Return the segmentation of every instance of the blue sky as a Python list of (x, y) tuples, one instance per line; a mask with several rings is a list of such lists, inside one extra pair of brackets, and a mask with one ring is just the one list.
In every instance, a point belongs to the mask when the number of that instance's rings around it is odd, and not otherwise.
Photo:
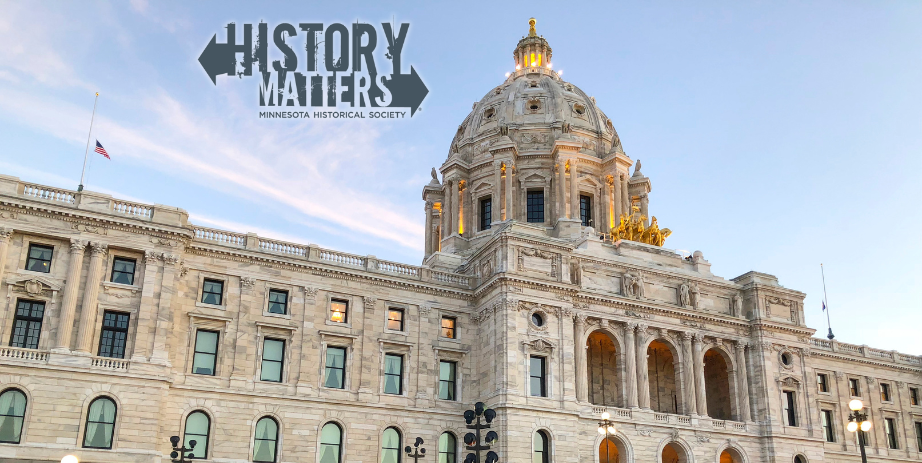
[[(703, 252), (717, 274), (729, 279), (752, 269), (777, 275), (782, 285), (806, 292), (807, 323), (825, 333), (819, 263), (824, 263), (834, 330), (841, 341), (922, 354), (917, 332), (922, 324), (922, 211), (922, 27), (922, 3), (913, 1), (717, 2), (600, 2), (593, 4), (550, 2), (353, 3), (337, 2), (16, 2), (0, 1), (0, 172), (44, 184), (76, 188), (95, 90), (101, 92), (94, 133), (114, 159), (92, 156), (86, 188), (124, 198), (183, 207), (197, 224), (242, 231), (415, 264), (422, 258), (423, 204), (419, 195), (432, 167), (443, 163), (453, 134), (475, 101), (501, 82), (512, 66), (512, 51), (533, 15), (553, 48), (555, 70), (594, 97), (616, 126), (628, 156), (643, 160), (643, 172), (652, 179), (651, 210), (674, 233), (666, 247)], [(419, 114), (407, 121), (258, 120), (257, 82), (220, 76), (215, 87), (196, 60), (214, 33), (223, 42), (226, 23), (383, 22), (411, 22), (403, 65), (413, 65), (431, 90)]]

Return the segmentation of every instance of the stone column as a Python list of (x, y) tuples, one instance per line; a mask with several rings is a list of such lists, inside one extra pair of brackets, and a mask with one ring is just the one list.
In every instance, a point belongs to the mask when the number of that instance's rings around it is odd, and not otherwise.
[(444, 193), (443, 197), (444, 199), (441, 210), (442, 225), (441, 232), (441, 238), (444, 239), (451, 236), (452, 208), (452, 191), (453, 179), (443, 177), (444, 183)]
[(648, 362), (646, 344), (648, 338), (647, 329), (647, 325), (639, 323), (636, 338), (636, 355), (638, 386), (637, 385), (638, 395), (638, 406), (643, 409), (650, 409), (650, 396), (648, 370)]
[(613, 205), (612, 209), (614, 215), (613, 220), (616, 228), (618, 226), (620, 217), (623, 213), (622, 195), (622, 191), (620, 179), (620, 174), (616, 172), (613, 176), (611, 187), (613, 192)]
[(460, 193), (459, 189), (460, 185), (460, 181), (456, 179), (451, 184), (450, 192), (451, 194), (451, 219), (452, 224), (450, 236), (457, 235), (459, 230), (459, 225), (461, 224), (460, 203)]
[(573, 315), (574, 321), (574, 333), (576, 364), (577, 368), (576, 377), (576, 393), (577, 401), (583, 403), (588, 402), (587, 394), (588, 390), (587, 385), (588, 370), (587, 347), (586, 343), (582, 343), (582, 336), (586, 328), (586, 316), (580, 313), (577, 313)]
[(557, 219), (559, 220), (567, 217), (566, 187), (566, 160), (563, 158), (558, 158), (558, 170), (557, 207)]
[(682, 366), (683, 370), (684, 396), (684, 410), (686, 414), (695, 415), (697, 411), (696, 402), (695, 389), (694, 385), (695, 379), (693, 361), (693, 354), (691, 341), (693, 336), (691, 332), (682, 332), (683, 344), (683, 359)]
[(145, 264), (143, 285), (141, 291), (141, 300), (136, 325), (136, 333), (133, 353), (130, 361), (139, 362), (145, 362), (149, 359), (152, 335), (155, 327), (156, 315), (156, 305), (155, 294), (159, 260), (159, 254), (149, 250), (145, 252), (144, 260)]
[(497, 222), (503, 220), (502, 211), (502, 185), (503, 181), (502, 172), (502, 162), (494, 161), (493, 165), (494, 169), (494, 182), (491, 200), (491, 222)]
[(578, 184), (577, 162), (576, 158), (571, 160), (570, 177), (570, 218), (578, 220), (580, 219)]
[(693, 360), (697, 408), (699, 416), (707, 416), (707, 407), (704, 372), (702, 346), (703, 336), (699, 333), (695, 333), (693, 337), (693, 348), (694, 358)]
[(649, 211), (649, 200), (648, 195), (645, 193), (640, 196), (640, 211), (642, 215), (646, 217), (645, 225), (649, 225), (650, 218)]
[(0, 227), (0, 281), (2, 281), (3, 274), (5, 269), (9, 243), (13, 232), (13, 229), (10, 228)]
[(505, 215), (504, 220), (510, 220), (514, 218), (514, 200), (515, 196), (513, 193), (513, 179), (512, 175), (514, 166), (508, 163), (506, 164), (505, 187)]
[(101, 278), (104, 271), (103, 266), (107, 249), (107, 244), (98, 242), (91, 242), (91, 255), (83, 298), (80, 323), (78, 328), (77, 345), (77, 351), (81, 353), (90, 354), (97, 315), (98, 295)]
[(621, 188), (622, 210), (622, 214), (632, 214), (631, 205), (631, 198), (629, 192), (627, 175), (621, 181)]
[[(80, 283), (80, 274), (86, 246), (87, 242), (76, 239), (71, 239), (70, 248), (70, 257), (68, 265), (67, 274), (61, 306), (61, 310), (58, 325), (57, 334), (55, 342), (55, 349), (69, 351), (74, 319), (75, 315), (77, 296)], [(5, 254), (5, 243), (3, 243), (4, 251), (0, 251), (0, 254)]]
[(624, 338), (625, 349), (626, 393), (626, 406), (629, 408), (636, 408), (638, 404), (636, 350), (634, 331), (638, 324), (632, 322), (625, 325)]
[(748, 382), (748, 375), (746, 361), (746, 349), (747, 343), (743, 341), (737, 341), (735, 344), (736, 352), (737, 374), (736, 376), (738, 383), (737, 387), (739, 392), (740, 416), (740, 420), (746, 422), (751, 421), (750, 400), (750, 396)]
[(425, 228), (424, 232), (425, 236), (425, 255), (428, 256), (433, 252), (432, 249), (432, 215), (433, 203), (431, 200), (427, 200), (424, 207), (425, 219)]
[(153, 347), (150, 362), (164, 365), (171, 366), (166, 345), (168, 333), (172, 330), (173, 322), (173, 315), (171, 309), (171, 302), (172, 298), (175, 293), (174, 281), (179, 260), (177, 256), (170, 254), (163, 254), (162, 257), (164, 265), (161, 283), (161, 294), (159, 304), (157, 310), (157, 316)]
[(611, 186), (606, 175), (603, 179), (601, 209), (603, 212), (597, 218), (597, 228), (604, 233), (610, 233), (612, 212), (611, 201)]

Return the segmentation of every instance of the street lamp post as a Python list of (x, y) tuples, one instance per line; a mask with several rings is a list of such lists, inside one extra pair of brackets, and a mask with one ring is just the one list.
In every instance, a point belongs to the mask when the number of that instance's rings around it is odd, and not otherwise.
[(197, 443), (195, 440), (189, 440), (189, 448), (185, 448), (185, 446), (179, 446), (180, 440), (181, 439), (177, 436), (170, 437), (170, 441), (173, 447), (170, 457), (174, 463), (186, 463), (186, 457), (192, 457), (186, 453), (191, 453), (194, 449)]
[[(481, 430), (491, 428), (491, 422), (496, 418), (496, 412), (491, 409), (485, 409), (485, 404), (481, 402), (476, 402), (474, 410), (468, 410), (464, 412), (464, 416), (466, 423), (468, 429), (476, 430), (476, 434), (471, 432), (467, 433), (464, 437), (464, 441), (468, 449), (476, 453), (469, 453), (465, 458), (464, 463), (498, 463), (498, 454), (490, 449), (498, 438), (498, 434), (492, 430), (487, 433), (483, 441), (481, 437)], [(481, 452), (487, 450), (486, 459), (481, 459)], [(485, 421), (485, 423), (480, 422), (482, 417)]]
[(414, 459), (414, 463), (418, 463), (418, 459), (424, 457), (426, 452), (426, 448), (419, 448), (424, 442), (421, 437), (417, 437), (413, 447), (407, 445), (404, 450), (408, 457)]
[[(865, 432), (865, 433), (871, 429), (871, 421), (869, 421), (866, 413), (862, 413), (863, 405), (862, 401), (858, 399), (855, 399), (849, 402), (849, 407), (852, 411), (848, 418), (850, 419), (846, 429), (851, 432), (857, 432), (859, 427), (861, 432)], [(867, 463), (867, 460), (864, 441), (861, 435), (858, 435), (858, 439), (862, 462), (863, 463)]]
[(598, 432), (605, 436), (606, 446), (606, 463), (611, 463), (610, 458), (610, 441), (609, 436), (616, 433), (616, 427), (615, 429), (614, 424), (610, 419), (610, 414), (607, 412), (603, 412), (601, 415), (601, 419), (599, 423)]

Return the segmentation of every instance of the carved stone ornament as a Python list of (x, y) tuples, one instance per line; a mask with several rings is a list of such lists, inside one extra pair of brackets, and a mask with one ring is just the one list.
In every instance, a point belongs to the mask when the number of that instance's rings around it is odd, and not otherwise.
[(696, 435), (696, 441), (699, 443), (709, 443), (711, 439), (711, 436), (707, 434), (698, 434), (700, 435)]
[(10, 237), (11, 237), (13, 233), (13, 229), (5, 227), (0, 227), (0, 241), (8, 241)]
[(363, 297), (363, 301), (365, 309), (368, 310), (372, 309), (375, 307), (377, 300), (375, 297), (371, 297), (367, 296)]
[(875, 380), (874, 378), (869, 376), (865, 376), (866, 384), (867, 382), (868, 386), (873, 386), (875, 382)]
[(25, 292), (31, 296), (40, 296), (43, 290), (43, 285), (40, 281), (36, 279), (32, 279), (24, 282), (23, 285)]
[(92, 255), (97, 256), (104, 256), (107, 251), (107, 244), (99, 242), (91, 242), (90, 247), (91, 245), (91, 251)]
[(154, 244), (162, 245), (167, 246), (174, 247), (178, 245), (178, 241), (173, 239), (155, 236), (150, 236), (150, 242)]
[(671, 438), (671, 440), (676, 441), (679, 439), (680, 435), (680, 433), (678, 429), (673, 429), (670, 436)]
[(72, 223), (72, 229), (76, 230), (81, 232), (90, 233), (101, 235), (107, 235), (107, 229), (104, 227), (97, 226), (79, 223)]
[(72, 251), (80, 252), (84, 251), (87, 245), (87, 242), (82, 240), (75, 239), (71, 239), (70, 247)]
[(176, 265), (179, 261), (179, 257), (175, 255), (166, 253), (162, 253), (162, 259), (166, 265)]
[(518, 261), (518, 265), (521, 270), (532, 271), (547, 275), (553, 278), (557, 277), (560, 256), (558, 254), (538, 249), (528, 248), (519, 248)]
[(795, 388), (800, 389), (800, 384), (794, 377), (790, 376), (786, 376), (778, 380), (779, 384), (783, 387), (790, 388)]
[(432, 307), (427, 304), (423, 304), (419, 306), (419, 311), (420, 315), (427, 316), (431, 313)]
[(643, 436), (648, 437), (653, 434), (653, 430), (649, 429), (640, 429), (637, 431), (639, 435)]
[(316, 297), (318, 292), (318, 288), (306, 287), (304, 288), (305, 298), (305, 302), (311, 304), (316, 304)]
[(158, 261), (160, 259), (161, 255), (158, 253), (154, 251), (148, 250), (146, 250), (143, 258), (145, 263), (149, 263)]
[(549, 341), (542, 338), (539, 338), (529, 341), (522, 342), (526, 347), (526, 351), (537, 353), (550, 353), (557, 347)]
[(248, 290), (251, 289), (255, 285), (256, 281), (254, 278), (250, 277), (241, 277), (240, 280), (241, 287)]

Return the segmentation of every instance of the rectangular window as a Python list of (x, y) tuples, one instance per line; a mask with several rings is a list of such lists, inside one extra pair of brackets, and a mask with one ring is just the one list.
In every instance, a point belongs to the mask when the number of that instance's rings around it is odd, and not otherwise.
[(120, 284), (133, 285), (136, 267), (136, 260), (122, 257), (114, 257), (111, 278), (111, 282)]
[(480, 230), (486, 230), (491, 228), (492, 216), (492, 198), (486, 198), (480, 200)]
[(260, 379), (263, 381), (278, 382), (282, 382), (284, 355), (285, 345), (285, 341), (281, 340), (266, 338), (264, 341), (262, 356), (262, 363)]
[(215, 375), (216, 357), (219, 333), (215, 331), (197, 330), (194, 351), (192, 373), (206, 375)]
[(832, 411), (828, 410), (821, 410), (822, 424), (825, 440), (828, 442), (835, 442), (834, 431), (832, 425)]
[(341, 347), (333, 347), (327, 346), (326, 356), (324, 382), (324, 386), (331, 388), (344, 389), (345, 385), (345, 371), (346, 349)]
[(49, 246), (34, 244), (30, 244), (28, 256), (25, 269), (31, 271), (46, 273), (50, 273), (50, 267), (53, 251), (53, 247)]
[(581, 222), (583, 226), (591, 226), (592, 219), (591, 212), (591, 197), (583, 195), (580, 195), (579, 200), (580, 212), (580, 216)]
[(456, 401), (456, 363), (449, 361), (440, 361), (439, 384), (439, 398), (443, 400), (447, 400)]
[(527, 193), (527, 222), (532, 223), (542, 223), (545, 221), (544, 216), (544, 194), (543, 190), (529, 190)]
[(826, 374), (819, 373), (821, 374), (817, 374), (817, 378), (818, 388), (819, 392), (828, 392), (828, 378)]
[(287, 315), (287, 310), (288, 292), (283, 290), (271, 289), (269, 292), (268, 313)]
[(853, 397), (860, 397), (860, 386), (858, 378), (849, 378), (849, 385), (850, 395)]
[(922, 450), (922, 422), (914, 422), (914, 426), (917, 440), (917, 449), (918, 449)]
[(884, 422), (885, 424), (885, 431), (888, 443), (889, 449), (898, 449), (898, 442), (896, 433), (895, 420), (892, 418), (885, 418)]
[(33, 349), (38, 349), (42, 325), (45, 303), (37, 301), (30, 301), (18, 300), (10, 346), (15, 347)]
[[(920, 395), (919, 390), (920, 389), (911, 387), (912, 388), (909, 388), (910, 397), (910, 401), (911, 405), (916, 406), (920, 405)], [(922, 447), (920, 447), (920, 451), (922, 451)]]
[(124, 359), (130, 315), (125, 313), (105, 311), (104, 315), (98, 355), (105, 357)]
[(880, 383), (881, 389), (881, 400), (884, 402), (890, 402), (891, 400), (890, 385), (887, 383)]
[(389, 308), (388, 310), (387, 329), (397, 331), (404, 331), (404, 310), (399, 308)]
[(447, 317), (443, 316), (441, 320), (441, 336), (446, 338), (455, 339), (456, 337), (456, 319), (452, 317)]
[(330, 321), (338, 323), (347, 323), (348, 311), (348, 302), (344, 300), (337, 300), (333, 299), (335, 300), (331, 300), (331, 308)]
[(542, 397), (547, 397), (546, 382), (546, 358), (533, 356), (530, 359), (529, 371), (530, 381), (530, 392), (531, 396)]
[(403, 356), (394, 354), (385, 354), (384, 363), (384, 393), (389, 394), (402, 395), (403, 362)]
[(785, 400), (784, 405), (784, 415), (788, 426), (797, 426), (796, 414), (795, 401), (795, 393), (792, 391), (784, 391)]
[(202, 303), (216, 305), (222, 305), (223, 293), (223, 281), (217, 280), (205, 279), (203, 284)]

